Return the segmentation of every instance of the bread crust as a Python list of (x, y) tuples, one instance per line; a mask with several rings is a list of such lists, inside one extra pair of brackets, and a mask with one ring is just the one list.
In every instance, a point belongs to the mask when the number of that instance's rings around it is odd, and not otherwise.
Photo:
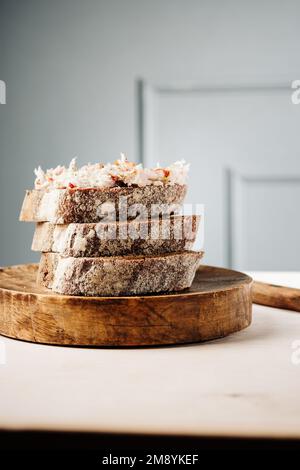
[(142, 220), (134, 220), (125, 222), (105, 223), (91, 223), (60, 225), (48, 223), (37, 223), (32, 244), (32, 251), (51, 252), (59, 253), (65, 257), (93, 257), (127, 255), (133, 254), (140, 255), (149, 255), (183, 251), (192, 249), (196, 237), (200, 216), (177, 216), (172, 217)]
[(48, 191), (39, 189), (27, 190), (25, 196), (20, 214), (20, 221), (37, 222), (49, 222), (57, 224), (80, 223), (92, 223), (101, 221), (103, 217), (100, 209), (103, 204), (110, 204), (115, 208), (116, 216), (120, 217), (120, 202), (126, 197), (126, 203), (129, 208), (135, 204), (143, 204), (148, 212), (148, 217), (151, 213), (151, 207), (153, 204), (168, 205), (172, 212), (172, 206), (182, 205), (187, 189), (186, 185), (151, 185), (143, 187), (123, 187), (79, 189), (56, 189)]
[(179, 291), (191, 286), (203, 252), (185, 251), (183, 252), (152, 256), (128, 256), (88, 258), (65, 258), (55, 253), (44, 253), (41, 258), (37, 280), (38, 284), (49, 288), (58, 293), (71, 295), (102, 296), (137, 295), (162, 292)]

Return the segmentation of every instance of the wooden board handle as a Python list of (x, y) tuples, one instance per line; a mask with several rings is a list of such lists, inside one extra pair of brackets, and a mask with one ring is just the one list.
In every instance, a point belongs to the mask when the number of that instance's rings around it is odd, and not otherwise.
[(252, 290), (252, 298), (254, 303), (273, 307), (278, 308), (292, 310), (300, 312), (300, 289), (292, 288), (255, 281), (254, 280)]

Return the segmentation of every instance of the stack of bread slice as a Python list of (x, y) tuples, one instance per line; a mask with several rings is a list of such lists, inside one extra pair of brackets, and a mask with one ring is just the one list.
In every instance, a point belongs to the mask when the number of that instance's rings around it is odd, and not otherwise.
[[(176, 214), (176, 209), (182, 205), (186, 192), (186, 185), (179, 182), (161, 181), (140, 186), (134, 183), (129, 185), (124, 176), (124, 161), (119, 163), (123, 170), (113, 186), (105, 187), (85, 187), (86, 182), (77, 184), (68, 182), (52, 185), (53, 173), (38, 174), (35, 189), (26, 192), (19, 220), (35, 222), (36, 226), (32, 246), (32, 250), (42, 252), (37, 279), (38, 284), (61, 294), (99, 296), (139, 295), (151, 293), (178, 291), (191, 286), (202, 252), (192, 251), (199, 223), (199, 217), (195, 215), (187, 216)], [(75, 176), (79, 174), (74, 170), (67, 178), (76, 181)], [(164, 208), (153, 216), (152, 206)], [(130, 164), (131, 173), (134, 164)]]

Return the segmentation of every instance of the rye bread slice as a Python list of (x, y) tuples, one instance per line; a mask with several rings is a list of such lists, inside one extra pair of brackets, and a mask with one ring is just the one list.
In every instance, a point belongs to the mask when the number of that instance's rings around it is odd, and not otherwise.
[(203, 256), (203, 252), (185, 251), (184, 252), (150, 256), (131, 256), (84, 258), (65, 258), (58, 254), (52, 253), (42, 254), (37, 279), (38, 284), (49, 288), (58, 293), (71, 295), (102, 296), (137, 295), (152, 293), (179, 291), (191, 286), (201, 257)]
[(171, 217), (121, 222), (101, 223), (65, 224), (37, 223), (32, 244), (32, 251), (51, 252), (59, 253), (65, 257), (94, 257), (128, 255), (132, 254), (139, 255), (149, 255), (183, 251), (192, 249), (196, 236), (199, 223), (199, 216), (184, 216), (179, 215)]
[[(176, 209), (176, 206), (182, 204), (187, 190), (186, 185), (175, 185), (151, 185), (143, 187), (123, 187), (79, 189), (57, 189), (48, 191), (35, 189), (26, 191), (20, 215), (20, 221), (37, 222), (49, 222), (57, 224), (80, 223), (92, 223), (101, 221), (103, 217), (103, 213), (101, 213), (101, 206), (106, 213), (109, 203), (114, 209), (117, 217), (119, 217), (119, 212), (120, 202), (126, 198), (127, 208), (137, 204), (143, 204), (148, 212), (145, 218), (151, 215), (151, 208), (152, 204), (168, 205), (168, 212)], [(125, 208), (121, 210), (125, 213)]]

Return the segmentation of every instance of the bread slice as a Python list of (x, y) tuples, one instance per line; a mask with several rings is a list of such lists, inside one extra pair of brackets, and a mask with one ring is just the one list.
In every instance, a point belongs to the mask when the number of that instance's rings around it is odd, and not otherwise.
[(143, 294), (174, 291), (179, 291), (191, 286), (199, 261), (203, 254), (202, 252), (186, 251), (183, 252), (152, 256), (130, 256), (87, 258), (65, 258), (58, 254), (52, 253), (42, 254), (38, 274), (37, 283), (47, 287), (58, 293), (72, 295), (101, 296), (114, 296)]
[(140, 255), (149, 255), (175, 252), (192, 249), (195, 240), (199, 222), (199, 216), (178, 216), (143, 220), (134, 220), (125, 222), (86, 224), (65, 224), (37, 223), (32, 244), (32, 251), (51, 252), (57, 252), (66, 257), (93, 257), (127, 255), (133, 254)]
[(122, 208), (123, 215), (128, 214), (125, 208), (125, 200), (128, 207), (138, 204), (143, 204), (148, 213), (144, 218), (151, 216), (151, 204), (169, 205), (168, 210), (172, 212), (172, 207), (183, 203), (187, 188), (186, 185), (172, 184), (174, 185), (151, 185), (143, 187), (124, 187), (77, 189), (55, 189), (47, 191), (40, 189), (27, 190), (24, 199), (20, 215), (20, 221), (39, 222), (49, 222), (57, 224), (80, 223), (91, 223), (98, 222), (103, 219), (103, 213), (111, 212), (113, 206), (117, 217), (120, 215), (120, 204)]

